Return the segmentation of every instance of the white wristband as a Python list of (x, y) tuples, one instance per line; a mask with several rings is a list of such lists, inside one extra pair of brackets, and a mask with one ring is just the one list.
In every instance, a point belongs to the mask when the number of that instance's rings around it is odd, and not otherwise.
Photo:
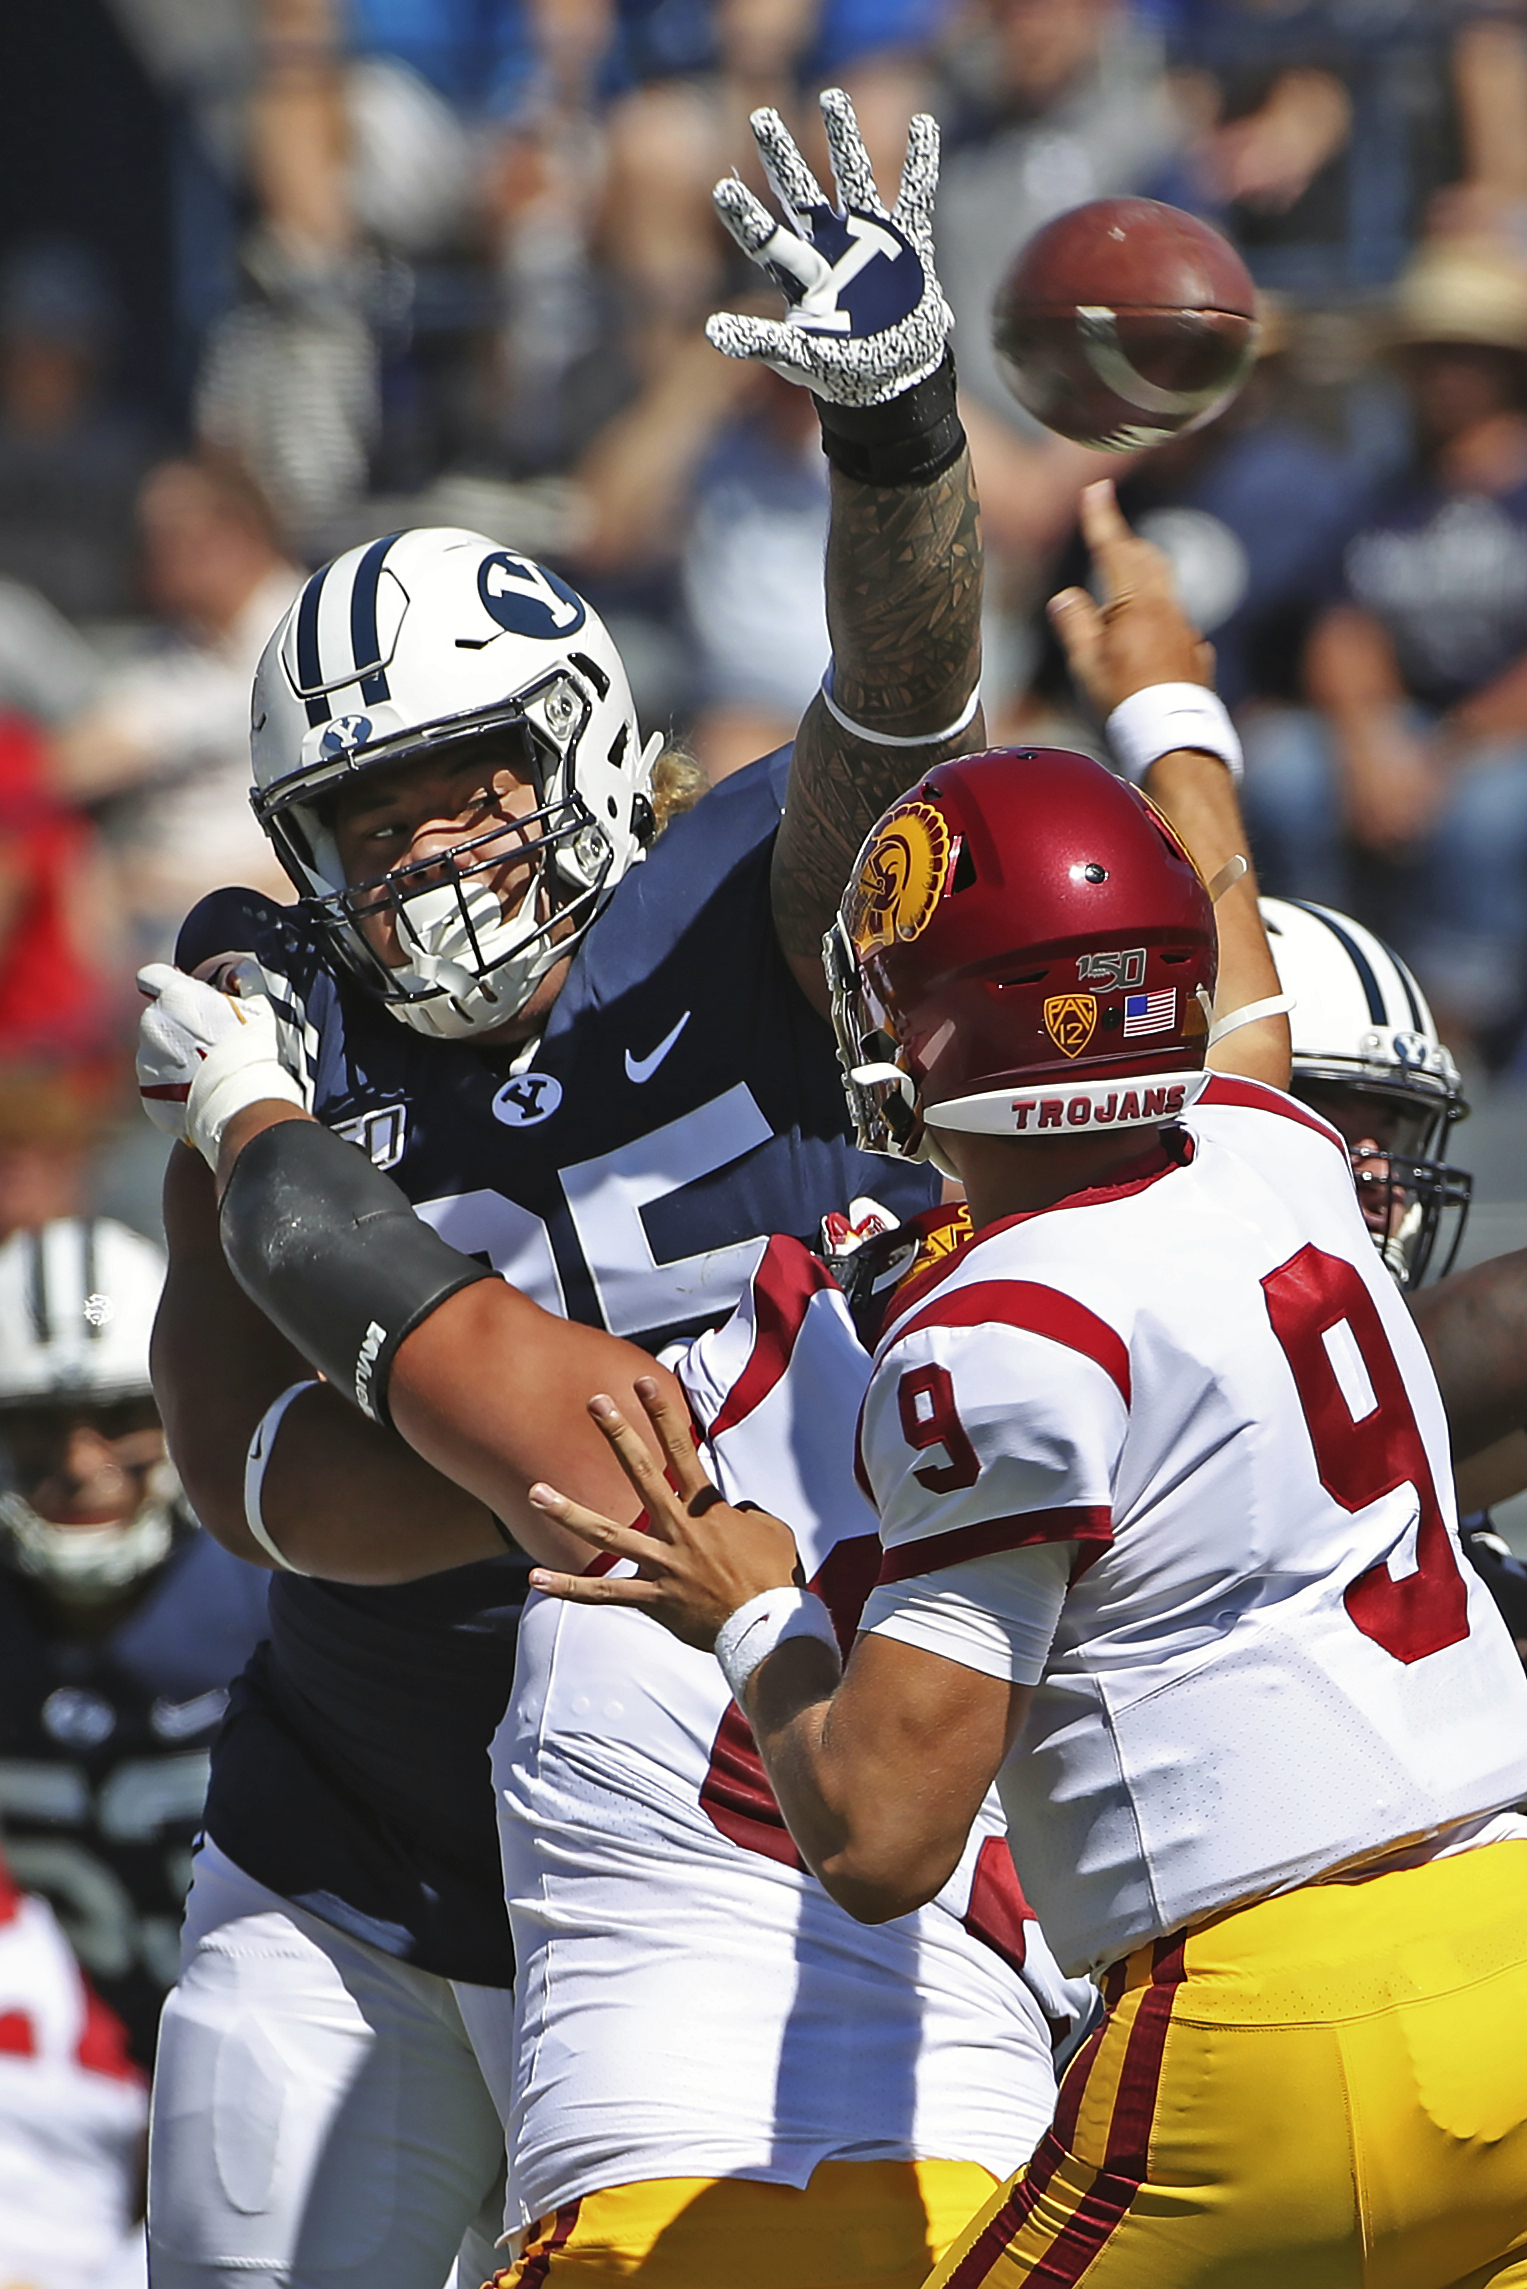
[(1148, 686), (1125, 699), (1108, 717), (1105, 733), (1123, 775), (1138, 786), (1151, 765), (1162, 756), (1184, 749), (1204, 751), (1220, 759), (1238, 784), (1243, 771), (1241, 743), (1224, 705), (1213, 691), (1196, 683), (1174, 682)]
[(813, 1594), (788, 1586), (767, 1590), (734, 1611), (723, 1624), (716, 1639), (715, 1653), (733, 1697), (740, 1706), (748, 1683), (757, 1667), (787, 1638), (812, 1637), (838, 1651), (838, 1642), (827, 1607)]
[(821, 687), (821, 695), (828, 712), (839, 726), (867, 743), (894, 749), (915, 749), (943, 743), (967, 729), (981, 705), (979, 685), (972, 693), (960, 715), (946, 728), (919, 735), (894, 735), (862, 725), (847, 715), (836, 703), (832, 689), (832, 669), (830, 665)]
[(278, 1548), (263, 1520), (261, 1500), (264, 1477), (270, 1461), (279, 1427), (290, 1405), (300, 1394), (317, 1385), (316, 1377), (294, 1382), (274, 1400), (256, 1426), (247, 1454), (244, 1479), (244, 1504), (246, 1525), (252, 1537), (281, 1570), (306, 1576), (306, 1570), (293, 1564)]
[(237, 1113), (258, 1102), (278, 1099), (304, 1108), (303, 1092), (294, 1077), (274, 1058), (251, 1061), (244, 1042), (236, 1037), (217, 1043), (201, 1063), (189, 1090), (186, 1111), (186, 1135), (216, 1173), (222, 1132)]

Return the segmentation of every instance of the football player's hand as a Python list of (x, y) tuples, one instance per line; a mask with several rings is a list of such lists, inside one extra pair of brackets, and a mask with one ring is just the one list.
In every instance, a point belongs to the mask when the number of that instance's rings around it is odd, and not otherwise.
[(1187, 682), (1213, 687), (1214, 651), (1185, 615), (1178, 601), (1170, 562), (1162, 551), (1133, 532), (1119, 510), (1111, 481), (1103, 479), (1084, 488), (1080, 503), (1081, 526), (1092, 558), (1099, 600), (1080, 587), (1064, 590), (1050, 600), (1049, 615), (1065, 649), (1072, 677), (1103, 721), (1134, 692), (1158, 683)]
[(727, 1505), (705, 1474), (683, 1420), (652, 1379), (640, 1378), (634, 1386), (663, 1451), (667, 1476), (606, 1395), (595, 1396), (588, 1407), (644, 1506), (649, 1530), (619, 1526), (540, 1483), (528, 1489), (531, 1504), (598, 1550), (636, 1563), (635, 1577), (563, 1575), (537, 1568), (529, 1576), (533, 1588), (571, 1602), (628, 1606), (649, 1614), (687, 1644), (708, 1652), (729, 1615), (763, 1591), (800, 1581), (795, 1545), (789, 1526), (761, 1511)]
[(940, 365), (953, 320), (935, 274), (931, 214), (938, 173), (938, 130), (931, 116), (913, 117), (896, 205), (888, 211), (880, 197), (850, 99), (842, 89), (828, 89), (819, 96), (838, 197), (830, 203), (775, 109), (760, 109), (750, 119), (767, 179), (785, 215), (779, 222), (735, 176), (718, 183), (713, 196), (721, 221), (745, 252), (767, 271), (791, 305), (783, 322), (731, 312), (711, 316), (705, 330), (712, 345), (730, 357), (760, 359), (786, 378), (841, 406), (882, 405), (927, 377)]
[(138, 973), (137, 984), (149, 1003), (141, 1018), (137, 1066), (140, 1095), (149, 1118), (166, 1133), (194, 1146), (215, 1170), (223, 1130), (234, 1114), (250, 1104), (275, 1098), (302, 1106), (303, 1090), (282, 1061), (280, 1028), (258, 965), (251, 959), (231, 959), (218, 965), (218, 984), (188, 975), (166, 963), (149, 964)]

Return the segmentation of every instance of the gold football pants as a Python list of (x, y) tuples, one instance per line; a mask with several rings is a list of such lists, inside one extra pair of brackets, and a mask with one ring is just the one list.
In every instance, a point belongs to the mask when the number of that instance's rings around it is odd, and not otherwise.
[(1109, 1974), (1110, 2018), (1075, 2059), (1063, 2082), (1055, 2121), (1024, 2171), (989, 2201), (928, 2282), (934, 2289), (1314, 2289), (1527, 2289), (1527, 1842), (1503, 1842), (1359, 1882), (1308, 1886), (1142, 1948)]
[(640, 2284), (640, 2289), (918, 2289), (932, 2265), (993, 2189), (991, 2174), (972, 2162), (828, 2162), (818, 2166), (805, 2189), (744, 2179), (678, 2179), (641, 2182), (589, 2194), (535, 2225), (522, 2259), (497, 2278), (498, 2289), (616, 2289), (616, 2285)]

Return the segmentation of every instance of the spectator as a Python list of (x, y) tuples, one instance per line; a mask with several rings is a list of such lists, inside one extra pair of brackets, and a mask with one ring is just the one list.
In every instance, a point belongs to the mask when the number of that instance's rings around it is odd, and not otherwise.
[(47, 1903), (19, 1891), (0, 1857), (0, 2246), (0, 2279), (32, 2289), (146, 2289), (146, 2257), (142, 2224), (143, 2150), (148, 2108), (145, 2076), (127, 2057), (123, 2027), (88, 1986)]
[(1050, 558), (1072, 522), (1081, 487), (1095, 477), (1119, 474), (1118, 457), (1094, 454), (1042, 430), (1011, 398), (992, 348), (989, 315), (998, 286), (1016, 249), (1055, 214), (1093, 197), (1143, 191), (1173, 148), (1177, 131), (1155, 40), (1133, 22), (1121, 0), (985, 0), (949, 53), (938, 103), (945, 148), (937, 215), (940, 271), (955, 317), (963, 413), (981, 498), (988, 556), (988, 620), (983, 691), (989, 721), (998, 732), (1015, 728), (1011, 712), (1036, 657), (1026, 628)]
[(1527, 32), (1515, 8), (1481, 0), (1386, 0), (1355, 7), (1346, 0), (1167, 0), (1160, 13), (1192, 142), (1182, 175), (1162, 185), (1162, 195), (1208, 212), (1236, 239), (1260, 285), (1307, 298), (1330, 298), (1392, 285), (1423, 229), (1498, 229), (1520, 223), (1527, 178)]
[(125, 614), (133, 608), (132, 499), (149, 454), (143, 428), (104, 398), (114, 314), (109, 297), (89, 254), (69, 240), (46, 240), (23, 245), (0, 268), (0, 574), (39, 591), (59, 610), (78, 619)]
[(57, 734), (53, 750), (56, 787), (67, 799), (100, 808), (114, 857), (135, 961), (167, 958), (187, 904), (227, 882), (244, 883), (281, 898), (292, 895), (249, 811), (248, 707), (252, 674), (264, 643), (296, 592), (301, 575), (282, 550), (262, 497), (236, 464), (206, 460), (166, 462), (150, 475), (139, 499), (145, 584), (165, 624), (162, 641), (148, 654), (106, 676), (92, 704)]
[(109, 982), (123, 954), (107, 871), (87, 820), (60, 800), (47, 781), (47, 746), (38, 730), (21, 717), (0, 715), (0, 1067), (63, 1065), (98, 1069), (110, 1048), (113, 993)]
[[(1289, 325), (1286, 315), (1264, 307), (1260, 363), (1239, 398), (1215, 422), (1137, 458), (1118, 486), (1119, 503), (1132, 528), (1164, 550), (1173, 565), (1180, 600), (1187, 614), (1216, 647), (1216, 688), (1232, 711), (1261, 704), (1293, 705), (1300, 698), (1299, 662), (1313, 616), (1329, 589), (1336, 559), (1375, 480), (1364, 458), (1295, 414), (1285, 372)], [(1059, 587), (1086, 583), (1087, 551), (1075, 533), (1051, 577)], [(1048, 638), (1043, 683), (1047, 696), (1066, 689), (1058, 642)], [(1301, 503), (1301, 514), (1289, 515), (1290, 501)]]
[(579, 576), (620, 583), (625, 596), (677, 564), (690, 675), (684, 699), (697, 710), (692, 737), (696, 756), (712, 782), (787, 741), (824, 671), (830, 648), (820, 574), (827, 533), (828, 477), (810, 395), (770, 372), (722, 358), (700, 337), (677, 351), (634, 405), (607, 427), (577, 471), (587, 530), (578, 554)]
[(945, 146), (937, 213), (940, 276), (955, 316), (962, 389), (999, 420), (1031, 439), (1040, 434), (1009, 394), (991, 344), (990, 313), (998, 285), (1015, 251), (1054, 215), (1091, 198), (1144, 190), (1174, 147), (1178, 134), (1156, 43), (1135, 27), (1120, 0), (985, 0), (972, 33), (950, 53), (947, 86), (938, 106)]
[[(1401, 286), (1396, 353), (1417, 424), (1414, 459), (1371, 503), (1343, 550), (1335, 595), (1310, 637), (1306, 680), (1319, 714), (1279, 710), (1248, 726), (1247, 811), (1269, 891), (1355, 907), (1398, 943), (1421, 975), (1449, 1040), (1478, 1040), (1510, 1026), (1521, 1006), (1527, 939), (1527, 275), (1490, 246), (1446, 240), (1423, 250)], [(1367, 861), (1359, 879), (1349, 871), (1353, 852)]]
[(93, 1095), (80, 1086), (77, 1076), (66, 1071), (11, 1066), (0, 1072), (0, 1244), (14, 1233), (79, 1213), (86, 1196), (91, 1156), (100, 1139), (101, 1114)]

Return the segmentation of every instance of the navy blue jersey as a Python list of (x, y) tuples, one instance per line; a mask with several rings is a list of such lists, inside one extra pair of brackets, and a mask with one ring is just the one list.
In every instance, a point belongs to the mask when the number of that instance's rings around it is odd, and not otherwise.
[(265, 1632), (267, 1577), (189, 1526), (122, 1622), (94, 1641), (64, 1636), (34, 1585), (0, 1567), (0, 1837), (17, 1882), (48, 1897), (95, 1986), (127, 2024), (134, 2057), (151, 2067), (160, 2005), (176, 1974), (181, 1908), (190, 1873), (191, 1846), (201, 1826), (211, 1747), (228, 1705), (230, 1685)]
[[(667, 829), (645, 862), (627, 874), (581, 947), (532, 1056), (421, 1037), (335, 970), (332, 954), (289, 916), (242, 891), (214, 894), (188, 920), (176, 957), (188, 969), (220, 953), (252, 950), (277, 980), (289, 1023), (301, 1034), (317, 1116), (363, 1145), (450, 1243), (491, 1263), (544, 1306), (653, 1348), (724, 1318), (774, 1230), (815, 1243), (822, 1214), (868, 1191), (902, 1214), (928, 1205), (927, 1173), (857, 1152), (849, 1141), (831, 1027), (808, 1006), (776, 945), (768, 878), (790, 759), (785, 750), (738, 773)], [(242, 1682), (214, 1767), (207, 1828), (236, 1863), (287, 1898), (426, 1969), (482, 1984), (507, 1984), (512, 1976), (486, 1752), (507, 1698), (524, 1564), (508, 1555), (402, 1588), (360, 1589), (279, 1576), (271, 1588), (271, 1645)]]

